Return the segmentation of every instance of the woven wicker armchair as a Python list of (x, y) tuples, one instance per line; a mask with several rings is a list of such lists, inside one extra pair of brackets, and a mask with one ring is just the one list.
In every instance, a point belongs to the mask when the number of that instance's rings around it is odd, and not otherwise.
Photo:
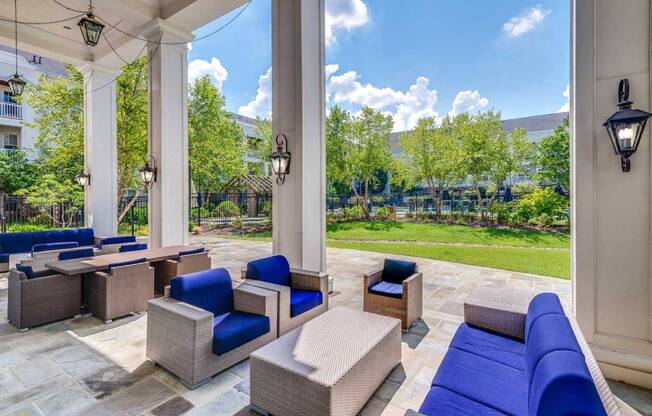
[(86, 299), (90, 313), (108, 323), (114, 319), (132, 313), (146, 310), (148, 301), (154, 297), (154, 271), (144, 259), (140, 259), (120, 264), (110, 265), (108, 272), (98, 272), (88, 275), (85, 285)]
[(59, 274), (54, 274), (28, 279), (24, 272), (12, 269), (9, 274), (8, 283), (8, 320), (21, 330), (26, 330), (34, 326), (74, 317), (80, 313), (81, 303), (81, 279), (80, 275), (72, 276), (67, 276)]
[(155, 291), (158, 293), (164, 293), (164, 288), (169, 285), (171, 280), (177, 276), (211, 269), (211, 260), (208, 255), (208, 251), (201, 251), (201, 252), (190, 254), (186, 254), (180, 253), (179, 259), (172, 259), (152, 264), (155, 269)]
[[(166, 288), (166, 296), (152, 300), (148, 304), (147, 338), (146, 356), (152, 361), (160, 365), (179, 377), (181, 382), (190, 389), (194, 389), (208, 381), (213, 376), (235, 364), (248, 358), (249, 354), (276, 338), (277, 296), (274, 292), (243, 284), (233, 289), (231, 280), (226, 269), (215, 269), (203, 272), (180, 276), (173, 280), (172, 289)], [(175, 291), (175, 286), (186, 287), (194, 283), (197, 293), (211, 292), (212, 297), (188, 295), (188, 302), (177, 300), (174, 296), (186, 298), (178, 293), (184, 289)], [(257, 322), (264, 320), (267, 327), (262, 331), (248, 330), (247, 321), (250, 317)], [(229, 345), (220, 344), (220, 335), (226, 332)], [(227, 323), (230, 317), (236, 319), (234, 324)]]
[[(418, 272), (417, 265), (413, 263), (387, 259), (383, 268), (364, 275), (363, 288), (363, 307), (364, 311), (401, 319), (402, 329), (407, 329), (422, 316), (422, 273)], [(388, 274), (392, 274), (396, 277), (391, 279)]]
[(276, 292), (278, 296), (278, 333), (279, 337), (319, 315), (327, 311), (329, 307), (328, 288), (328, 275), (324, 273), (318, 273), (296, 269), (291, 269), (285, 257), (278, 255), (250, 262), (247, 266), (247, 270), (242, 270), (242, 278), (247, 284)]

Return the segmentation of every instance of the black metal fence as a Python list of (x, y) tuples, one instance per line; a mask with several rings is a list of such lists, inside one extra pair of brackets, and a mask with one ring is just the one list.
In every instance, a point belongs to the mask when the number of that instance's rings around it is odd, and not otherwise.
[(61, 203), (46, 207), (35, 207), (28, 204), (25, 197), (12, 196), (8, 196), (0, 194), (0, 232), (6, 232), (10, 229), (19, 230), (25, 230), (43, 228), (56, 228), (79, 227), (84, 225), (84, 218), (83, 207), (77, 207), (69, 203)]

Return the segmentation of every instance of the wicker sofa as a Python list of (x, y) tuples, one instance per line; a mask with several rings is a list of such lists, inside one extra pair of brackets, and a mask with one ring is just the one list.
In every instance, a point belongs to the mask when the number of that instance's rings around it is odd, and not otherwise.
[(278, 296), (278, 333), (279, 337), (328, 310), (328, 275), (323, 273), (317, 273), (295, 269), (290, 269), (287, 259), (280, 255), (276, 255), (247, 263), (247, 269), (242, 271), (242, 278), (249, 285), (276, 292)]
[(155, 269), (155, 291), (158, 293), (163, 293), (165, 287), (170, 285), (171, 280), (177, 276), (207, 270), (211, 268), (211, 260), (206, 250), (202, 247), (191, 250), (180, 252), (178, 258), (155, 263), (152, 265)]
[(224, 269), (215, 269), (178, 276), (172, 280), (168, 295), (150, 301), (148, 307), (146, 356), (179, 377), (182, 383), (190, 389), (195, 389), (223, 370), (249, 357), (249, 354), (276, 338), (277, 293), (242, 284), (234, 289), (229, 273)]
[(422, 317), (422, 275), (418, 270), (416, 263), (389, 259), (385, 259), (383, 268), (364, 275), (363, 284), (363, 307), (365, 311), (375, 313), (400, 319), (404, 330), (408, 329), (415, 321)]
[(431, 388), (418, 412), (407, 412), (412, 415), (496, 415), (500, 414), (561, 416), (566, 415), (596, 415), (622, 416), (622, 413), (572, 315), (565, 312), (556, 294), (545, 293), (534, 296), (530, 291), (503, 289), (477, 288), (465, 302), (465, 323), (460, 325), (432, 382)]

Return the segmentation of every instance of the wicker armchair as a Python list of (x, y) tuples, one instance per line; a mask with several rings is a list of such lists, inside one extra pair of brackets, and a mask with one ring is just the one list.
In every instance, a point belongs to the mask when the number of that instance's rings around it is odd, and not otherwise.
[(108, 323), (114, 319), (132, 313), (146, 310), (148, 301), (154, 297), (154, 271), (144, 259), (110, 265), (108, 272), (96, 272), (88, 276), (85, 286), (86, 299), (90, 313)]
[(242, 278), (247, 284), (278, 293), (278, 337), (279, 337), (319, 315), (327, 311), (329, 307), (328, 288), (328, 275), (324, 273), (318, 273), (296, 269), (291, 269), (285, 257), (279, 255), (252, 261), (247, 265), (247, 269), (242, 271)]
[(152, 265), (155, 269), (155, 291), (158, 293), (163, 293), (166, 286), (170, 285), (170, 281), (177, 276), (211, 269), (211, 260), (208, 255), (208, 251), (204, 251), (202, 247), (202, 251), (189, 254), (180, 253), (179, 258), (155, 263)]
[[(203, 272), (180, 276), (173, 280), (172, 290), (166, 289), (172, 295), (151, 300), (148, 305), (147, 338), (146, 354), (148, 358), (179, 377), (181, 382), (190, 389), (194, 389), (208, 381), (213, 376), (235, 364), (248, 358), (249, 354), (276, 338), (277, 300), (277, 293), (242, 284), (233, 290), (230, 277), (225, 269), (215, 269)], [(250, 318), (255, 322), (264, 321), (266, 328), (250, 330), (247, 323)], [(203, 296), (183, 295), (184, 290), (188, 293), (194, 290), (199, 293), (211, 292), (211, 297)], [(175, 299), (175, 297), (185, 298), (187, 302)], [(226, 340), (220, 340), (221, 334), (226, 336)], [(228, 324), (229, 317), (235, 318)], [(230, 345), (219, 344), (223, 341)], [(186, 289), (194, 284), (194, 288)]]
[(34, 326), (74, 317), (80, 313), (81, 303), (81, 279), (80, 275), (72, 276), (67, 276), (59, 274), (53, 274), (45, 276), (35, 276), (29, 280), (24, 272), (13, 269), (9, 272), (8, 285), (8, 320), (21, 330), (26, 330)]
[(386, 259), (383, 268), (364, 275), (363, 300), (363, 309), (366, 311), (400, 319), (404, 330), (408, 328), (422, 316), (422, 273), (418, 272), (416, 263)]

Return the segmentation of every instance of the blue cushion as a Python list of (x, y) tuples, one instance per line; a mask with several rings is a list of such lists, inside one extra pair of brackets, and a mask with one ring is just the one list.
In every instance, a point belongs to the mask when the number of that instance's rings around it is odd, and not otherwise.
[(450, 346), (491, 360), (511, 367), (523, 371), (525, 370), (525, 345), (518, 340), (495, 334), (463, 323), (459, 327), (451, 342)]
[(136, 237), (134, 236), (118, 236), (114, 237), (108, 237), (100, 240), (99, 244), (98, 244), (100, 248), (104, 245), (115, 244), (132, 243), (136, 242)]
[(456, 393), (441, 387), (432, 387), (421, 406), (418, 412), (428, 416), (505, 416), (505, 414), (485, 405), (467, 398)]
[(528, 311), (526, 316), (525, 329), (525, 339), (527, 340), (530, 329), (533, 323), (541, 316), (549, 314), (564, 314), (562, 306), (557, 295), (553, 293), (541, 293), (534, 297), (528, 307)]
[(382, 275), (382, 280), (393, 283), (400, 283), (404, 280), (416, 273), (417, 267), (416, 263), (412, 262), (390, 259), (385, 259), (384, 264)]
[(277, 255), (253, 261), (248, 263), (246, 274), (248, 278), (286, 286), (291, 286), (291, 276), (289, 264), (286, 258), (281, 255)]
[(442, 387), (461, 395), (469, 399), (495, 409), (501, 412), (516, 416), (524, 416), (528, 414), (528, 387), (524, 372), (482, 357), (454, 348), (449, 349), (442, 362), (433, 381), (432, 385)]
[(265, 334), (269, 333), (270, 329), (270, 322), (267, 316), (236, 311), (232, 311), (214, 318), (213, 337), (212, 349), (214, 354), (221, 355), (237, 348)]
[(540, 416), (589, 415), (594, 416), (604, 416), (606, 413), (585, 362), (584, 356), (573, 351), (558, 350), (548, 354), (540, 360), (531, 383), (529, 393), (529, 414)]
[(49, 231), (45, 231), (37, 232), (33, 233), (33, 245), (40, 244), (46, 244), (51, 243), (66, 242), (64, 230), (51, 230)]
[(70, 241), (66, 242), (52, 243), (47, 243), (35, 244), (32, 248), (32, 254), (34, 253), (46, 251), (59, 250), (64, 249), (75, 248), (79, 246), (78, 242), (74, 241)]
[(108, 271), (110, 272), (113, 268), (137, 264), (144, 263), (146, 262), (146, 258), (139, 258), (137, 259), (120, 262), (112, 263), (108, 265)]
[(187, 250), (181, 251), (179, 252), (179, 256), (191, 255), (196, 254), (202, 253), (206, 250), (205, 249), (204, 247), (200, 247), (198, 248)]
[(369, 288), (369, 292), (372, 293), (383, 296), (387, 296), (396, 298), (401, 299), (402, 297), (403, 288), (402, 284), (397, 283), (393, 283), (382, 281), (373, 285)]
[(119, 251), (120, 252), (130, 252), (135, 251), (146, 250), (147, 248), (147, 244), (127, 244), (129, 245), (124, 245), (120, 246)]
[(322, 304), (323, 300), (322, 291), (291, 289), (290, 298), (290, 311), (291, 317), (295, 317), (316, 307)]
[(80, 246), (90, 246), (94, 245), (94, 230), (91, 228), (77, 228), (73, 229), (68, 229), (64, 230), (65, 241), (77, 241)]
[(171, 280), (170, 297), (208, 311), (212, 312), (216, 317), (233, 311), (233, 295), (232, 282), (229, 274), (226, 269), (221, 268), (197, 272), (178, 276)]
[(0, 253), (0, 263), (8, 263), (9, 261), (10, 254), (8, 253)]
[(84, 249), (66, 251), (60, 252), (58, 256), (58, 260), (67, 260), (81, 258), (90, 257), (94, 257), (94, 252), (92, 248), (82, 248)]
[(34, 245), (33, 237), (33, 233), (0, 233), (0, 251), (7, 254), (26, 253), (30, 253), (33, 245)]
[(34, 272), (32, 267), (30, 266), (18, 264), (17, 263), (16, 268), (17, 270), (22, 272), (26, 275), (27, 279), (34, 279), (36, 276)]

